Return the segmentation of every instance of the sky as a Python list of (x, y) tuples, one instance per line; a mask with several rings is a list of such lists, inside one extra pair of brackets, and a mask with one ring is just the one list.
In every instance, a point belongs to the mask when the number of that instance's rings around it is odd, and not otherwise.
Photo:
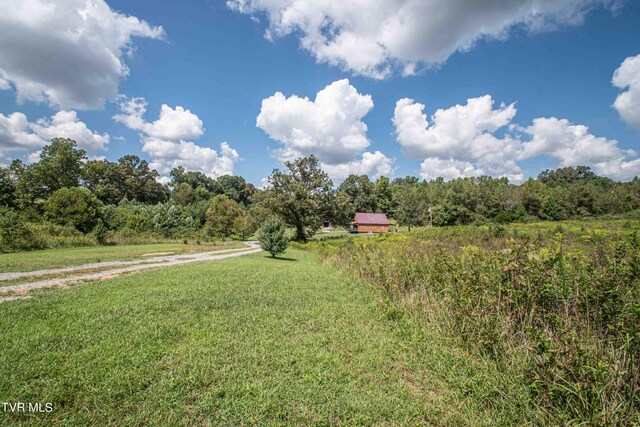
[(282, 168), (282, 162), (314, 153), (336, 184), (352, 173), (392, 177), (417, 176), (426, 179), (489, 175), (518, 183), (548, 168), (588, 165), (598, 174), (625, 182), (640, 174), (640, 3), (633, 0), (356, 0), (345, 2), (325, 0), (187, 0), (181, 1), (67, 0), (0, 1), (0, 166), (17, 158), (27, 162), (37, 161), (40, 149), (54, 137), (70, 137), (93, 158), (115, 161), (127, 153), (146, 158), (166, 182), (169, 171), (177, 165), (215, 177), (226, 174), (240, 175), (259, 187), (274, 168)]

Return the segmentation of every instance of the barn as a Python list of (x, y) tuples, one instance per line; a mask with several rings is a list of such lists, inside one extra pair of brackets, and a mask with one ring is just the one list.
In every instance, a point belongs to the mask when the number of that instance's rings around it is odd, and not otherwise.
[(385, 233), (389, 231), (389, 222), (385, 213), (356, 213), (352, 226), (352, 232), (357, 233)]

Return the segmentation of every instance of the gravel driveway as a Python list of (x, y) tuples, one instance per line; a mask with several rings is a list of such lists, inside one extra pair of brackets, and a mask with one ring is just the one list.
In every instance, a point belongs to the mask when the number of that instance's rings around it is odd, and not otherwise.
[[(25, 277), (30, 277), (63, 273), (111, 266), (120, 267), (94, 273), (73, 275), (64, 277), (0, 287), (0, 294), (15, 293), (23, 294), (33, 289), (62, 285), (87, 280), (94, 280), (142, 270), (186, 264), (195, 262), (210, 261), (235, 257), (263, 251), (257, 242), (246, 241), (247, 248), (220, 250), (193, 254), (161, 256), (129, 261), (116, 261), (95, 263), (63, 268), (27, 272), (7, 273), (0, 274), (0, 282)], [(4, 301), (18, 298), (5, 298)]]

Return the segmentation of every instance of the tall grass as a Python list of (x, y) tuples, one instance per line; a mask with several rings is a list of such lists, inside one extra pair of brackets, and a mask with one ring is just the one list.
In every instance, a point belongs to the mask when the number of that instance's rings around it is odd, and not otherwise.
[(640, 237), (636, 231), (639, 223), (572, 223), (562, 225), (523, 225), (497, 228), (457, 227), (362, 239), (352, 238), (330, 239), (312, 244), (321, 255), (336, 265), (378, 286), (389, 300), (415, 322), (423, 322), (463, 345), (480, 357), (491, 358), (509, 380), (527, 388), (528, 402), (514, 402), (537, 414), (536, 424), (625, 425), (640, 423)]

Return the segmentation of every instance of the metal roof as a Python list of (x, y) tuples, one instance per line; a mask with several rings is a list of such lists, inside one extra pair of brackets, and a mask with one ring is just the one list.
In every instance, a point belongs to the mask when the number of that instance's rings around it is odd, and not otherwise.
[(384, 213), (356, 213), (354, 222), (360, 224), (383, 225), (389, 225), (389, 221)]

